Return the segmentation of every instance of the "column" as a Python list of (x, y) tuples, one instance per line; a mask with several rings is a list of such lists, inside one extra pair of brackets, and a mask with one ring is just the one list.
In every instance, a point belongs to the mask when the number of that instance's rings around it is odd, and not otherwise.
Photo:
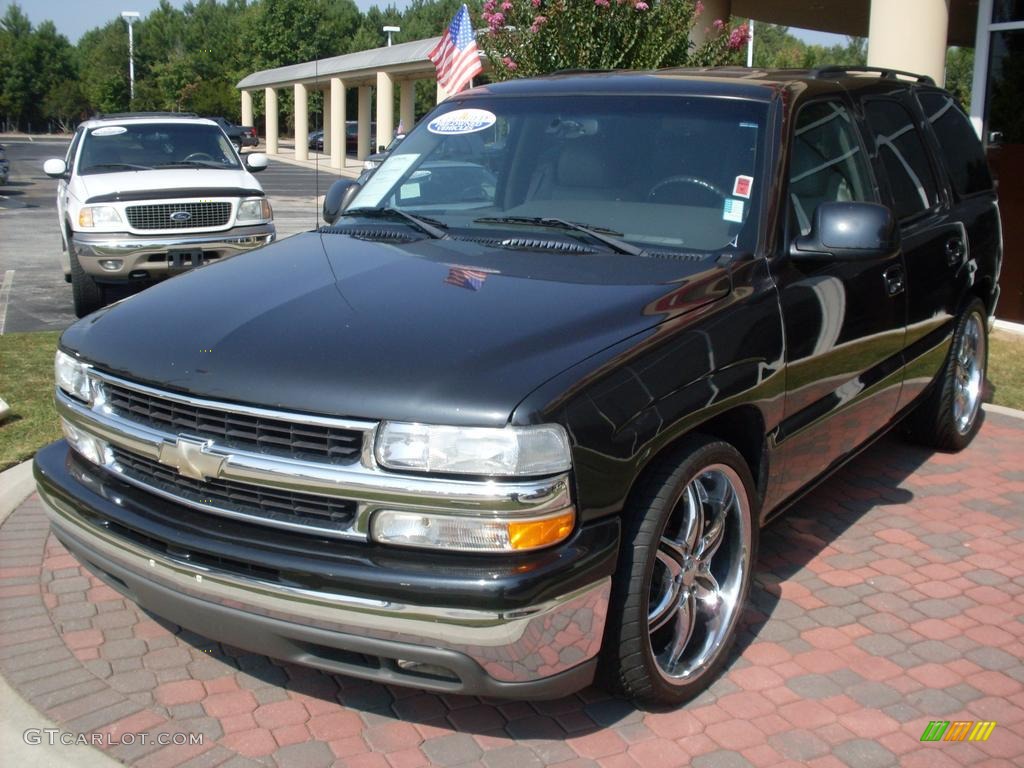
[(345, 158), (347, 149), (346, 122), (346, 91), (343, 79), (332, 76), (330, 85), (331, 143), (331, 166), (335, 168), (343, 168), (345, 164)]
[(325, 89), (323, 92), (323, 153), (331, 154), (331, 117), (331, 102), (332, 94), (330, 89)]
[(306, 86), (301, 83), (294, 83), (294, 92), (295, 160), (308, 160), (308, 99)]
[(241, 90), (241, 124), (245, 126), (250, 126), (254, 125), (253, 116), (253, 105), (251, 92), (246, 90)]
[(265, 129), (266, 135), (266, 152), (269, 154), (278, 154), (278, 141), (279, 137), (278, 128), (278, 101), (276, 89), (267, 87), (265, 91), (266, 125)]
[(400, 123), (404, 131), (407, 133), (412, 130), (415, 120), (415, 80), (406, 80), (401, 83), (400, 90)]
[(439, 104), (446, 99), (448, 95), (447, 91), (443, 88), (438, 81), (436, 89), (436, 103)]
[(698, 48), (711, 38), (718, 34), (713, 25), (714, 21), (720, 19), (727, 22), (731, 15), (731, 0), (703, 0), (704, 10), (696, 20), (689, 37), (694, 46)]
[(382, 71), (377, 71), (376, 113), (376, 139), (372, 152), (376, 152), (379, 147), (388, 145), (393, 137), (394, 121), (394, 81), (390, 74)]
[[(944, 84), (949, 16), (949, 0), (903, 0), (898, 3), (880, 0), (871, 0), (867, 61), (869, 66), (897, 69), (931, 76), (940, 86)], [(913, 32), (908, 34), (908, 20), (913, 20)]]
[(370, 153), (371, 135), (370, 115), (371, 99), (370, 85), (360, 85), (358, 91), (358, 126), (357, 159), (362, 162)]

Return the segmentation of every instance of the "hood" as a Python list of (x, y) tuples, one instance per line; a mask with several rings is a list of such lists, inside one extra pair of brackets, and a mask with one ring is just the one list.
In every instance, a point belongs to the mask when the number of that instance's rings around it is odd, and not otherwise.
[(258, 181), (245, 169), (236, 170), (192, 168), (167, 168), (150, 170), (78, 175), (86, 199), (90, 202), (101, 202), (95, 198), (101, 198), (105, 201), (114, 201), (124, 198), (131, 199), (132, 193), (145, 192), (148, 199), (173, 198), (176, 190), (195, 192), (189, 196), (215, 197), (220, 196), (237, 197), (243, 194), (263, 195), (263, 191)]
[(61, 345), (104, 370), (146, 384), (211, 398), (335, 416), (488, 426), (504, 426), (517, 404), (537, 386), (596, 352), (728, 291), (728, 273), (706, 258), (663, 260), (598, 253), (587, 255), (505, 250), (457, 240), (430, 240), (394, 245), (313, 231), (174, 278), (83, 319), (65, 332)]

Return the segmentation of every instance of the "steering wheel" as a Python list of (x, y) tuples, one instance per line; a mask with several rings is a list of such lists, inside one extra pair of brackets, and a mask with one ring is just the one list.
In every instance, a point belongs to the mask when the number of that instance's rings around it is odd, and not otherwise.
[(194, 161), (192, 160), (201, 161), (217, 162), (210, 154), (203, 152), (194, 152), (183, 158), (183, 162)]
[(647, 192), (647, 200), (653, 200), (658, 190), (664, 187), (676, 184), (688, 184), (693, 185), (708, 191), (719, 197), (723, 202), (727, 199), (728, 195), (715, 185), (704, 179), (695, 176), (681, 175), (677, 175), (664, 178), (658, 182)]

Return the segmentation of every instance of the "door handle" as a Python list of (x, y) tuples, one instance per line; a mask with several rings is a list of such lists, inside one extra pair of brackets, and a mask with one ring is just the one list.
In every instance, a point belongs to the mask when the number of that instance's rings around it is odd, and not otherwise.
[(903, 268), (897, 265), (886, 269), (882, 274), (886, 289), (888, 297), (894, 297), (902, 293), (905, 289), (905, 280)]
[(955, 266), (961, 262), (966, 252), (966, 248), (963, 240), (959, 237), (953, 237), (948, 240), (945, 245), (945, 252), (948, 265)]

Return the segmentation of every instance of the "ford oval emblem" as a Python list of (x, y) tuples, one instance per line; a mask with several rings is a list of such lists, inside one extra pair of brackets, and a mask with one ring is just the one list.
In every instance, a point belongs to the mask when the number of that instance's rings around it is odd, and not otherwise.
[(169, 217), (171, 221), (178, 222), (186, 222), (192, 219), (192, 215), (189, 211), (177, 211), (172, 213), (171, 213)]

